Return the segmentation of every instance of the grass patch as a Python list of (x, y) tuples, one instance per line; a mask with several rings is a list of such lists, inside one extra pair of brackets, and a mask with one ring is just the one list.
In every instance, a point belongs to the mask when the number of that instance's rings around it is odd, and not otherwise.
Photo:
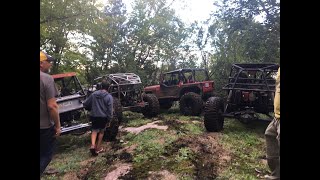
[(67, 173), (73, 172), (77, 172), (81, 167), (80, 162), (84, 161), (90, 158), (90, 156), (88, 148), (90, 144), (90, 134), (83, 134), (85, 135), (77, 136), (68, 135), (60, 136), (57, 140), (57, 148), (55, 153), (51, 162), (48, 166), (47, 169), (52, 168), (59, 171), (58, 172), (57, 174), (49, 175), (44, 174), (42, 178), (44, 180), (49, 180), (60, 179)]
[(126, 176), (132, 176), (134, 173), (134, 177), (139, 179), (143, 179), (148, 177), (148, 171), (157, 171), (167, 166), (166, 159), (164, 155), (166, 151), (165, 152), (165, 147), (169, 146), (173, 142), (178, 138), (172, 131), (166, 131), (154, 129), (148, 129), (136, 135), (129, 133), (123, 137), (125, 141), (128, 141), (129, 143), (125, 145), (129, 146), (135, 143), (137, 146), (133, 155), (133, 170)]
[(175, 158), (176, 162), (180, 163), (181, 162), (185, 160), (192, 159), (193, 155), (193, 153), (191, 149), (187, 147), (182, 147), (184, 148), (180, 148), (176, 157)]
[[(140, 150), (144, 149), (148, 149), (152, 150), (156, 149), (162, 151), (163, 147), (168, 144), (169, 144), (178, 138), (175, 136), (173, 136), (172, 132), (155, 129), (148, 129), (144, 131), (136, 135), (136, 134), (129, 133), (123, 137), (124, 140), (129, 142), (127, 145), (129, 146), (133, 144), (137, 144), (138, 145), (137, 150), (140, 149)], [(159, 147), (154, 147), (154, 146), (158, 146)], [(160, 144), (159, 142), (160, 140)]]
[(56, 154), (60, 154), (64, 152), (69, 153), (67, 152), (71, 152), (80, 148), (87, 147), (89, 146), (91, 141), (90, 139), (90, 135), (89, 133), (79, 136), (69, 135), (65, 135), (61, 136), (58, 138), (57, 139)]
[(83, 179), (93, 180), (100, 179), (105, 179), (103, 178), (106, 174), (105, 173), (107, 169), (108, 169), (110, 164), (108, 164), (105, 157), (103, 156), (98, 156), (94, 163), (90, 169), (90, 171), (88, 173)]
[(194, 174), (195, 176), (196, 168), (193, 162), (196, 160), (197, 156), (190, 148), (184, 145), (179, 141), (182, 139), (177, 139), (177, 140), (171, 143), (170, 145), (166, 146), (166, 150), (164, 156), (166, 157), (164, 163), (165, 161), (166, 169), (167, 169), (172, 172), (179, 176), (179, 179), (195, 179)]
[(190, 134), (193, 135), (198, 135), (203, 133), (204, 131), (204, 126), (203, 128), (202, 124), (197, 124), (192, 123), (188, 124), (183, 124), (181, 127), (182, 130), (183, 128), (183, 132), (190, 135)]
[(146, 124), (152, 122), (152, 119), (145, 118), (142, 113), (131, 112), (129, 111), (125, 111), (124, 113), (123, 111), (123, 115), (124, 121), (123, 126), (128, 127), (138, 127)]
[(138, 119), (143, 119), (144, 117), (142, 113), (138, 113), (129, 111), (124, 111), (123, 114), (123, 122), (125, 122), (125, 124), (132, 121), (136, 121)]
[(191, 118), (193, 117), (189, 116), (180, 116), (178, 117), (179, 121), (191, 121)]
[(135, 177), (139, 179), (144, 179), (148, 177), (148, 171), (157, 171), (162, 169), (166, 169), (180, 175), (179, 179), (194, 179), (195, 167), (193, 163), (196, 159), (193, 151), (187, 147), (177, 147), (175, 142), (178, 138), (187, 134), (190, 135), (195, 135), (203, 133), (204, 129), (202, 123), (192, 122), (194, 120), (200, 120), (196, 118), (185, 116), (179, 116), (176, 114), (171, 114), (169, 115), (165, 114), (162, 124), (175, 127), (168, 131), (153, 129), (149, 129), (137, 134), (128, 133), (123, 137), (124, 141), (128, 141), (127, 147), (135, 143), (137, 146), (133, 155), (133, 170), (126, 176), (131, 177)]
[(264, 131), (268, 123), (262, 123), (252, 122), (253, 124), (246, 125), (242, 124), (238, 121), (233, 119), (226, 119), (221, 141), (222, 145), (232, 153), (232, 158), (229, 167), (216, 179), (258, 179), (255, 170), (256, 168), (264, 173), (268, 173), (268, 168), (266, 164), (262, 163), (261, 156), (266, 155), (265, 148)]
[(146, 124), (152, 122), (152, 120), (148, 119), (144, 119), (138, 118), (140, 119), (136, 119), (128, 121), (128, 123), (123, 124), (127, 127), (138, 127)]
[(169, 129), (176, 131), (177, 134), (195, 134), (193, 135), (202, 134), (205, 130), (203, 124), (201, 121), (201, 119), (194, 116), (189, 116), (191, 117), (185, 116), (177, 116), (177, 113), (175, 116), (171, 115), (172, 116), (166, 116), (162, 123), (158, 123), (161, 124), (166, 125), (170, 128)]

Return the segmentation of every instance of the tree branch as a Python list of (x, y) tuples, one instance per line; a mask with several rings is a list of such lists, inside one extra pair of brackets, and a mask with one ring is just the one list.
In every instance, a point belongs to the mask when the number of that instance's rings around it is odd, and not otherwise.
[(40, 21), (40, 24), (47, 23), (51, 21), (58, 21), (65, 20), (71, 18), (77, 17), (78, 16), (83, 15), (84, 12), (80, 12), (80, 13), (69, 16), (57, 17), (50, 17), (44, 20)]

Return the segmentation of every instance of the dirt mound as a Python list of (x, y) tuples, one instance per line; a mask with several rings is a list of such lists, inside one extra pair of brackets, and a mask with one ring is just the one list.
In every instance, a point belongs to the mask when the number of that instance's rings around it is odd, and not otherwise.
[(162, 170), (164, 171), (153, 172), (149, 172), (149, 176), (147, 180), (175, 180), (178, 178), (175, 175), (166, 170)]
[(196, 156), (193, 162), (196, 168), (196, 176), (208, 179), (216, 178), (216, 177), (226, 165), (229, 160), (230, 162), (230, 153), (224, 149), (220, 143), (219, 144), (220, 134), (218, 133), (207, 133), (197, 136), (188, 136), (178, 139), (175, 143), (176, 148), (189, 147), (196, 155)]
[(71, 173), (66, 173), (62, 178), (62, 180), (80, 180), (80, 178), (78, 178), (76, 173), (74, 172), (69, 172)]
[(132, 165), (127, 163), (116, 163), (118, 164), (113, 164), (115, 165), (113, 166), (117, 168), (115, 169), (107, 174), (107, 176), (103, 179), (106, 180), (112, 180), (117, 179), (122, 176), (126, 174), (132, 169)]
[(133, 145), (127, 147), (123, 147), (125, 148), (119, 150), (124, 151), (131, 154), (133, 153), (137, 146), (137, 144), (133, 144)]
[(82, 166), (87, 166), (95, 161), (95, 158), (91, 157), (93, 158), (90, 158), (80, 162), (79, 164)]
[[(200, 135), (191, 135), (183, 136), (179, 138), (166, 148), (166, 153), (162, 156), (169, 159), (175, 156), (171, 155), (177, 154), (181, 148), (188, 147), (193, 153), (193, 154), (189, 161), (192, 165), (194, 167), (191, 175), (196, 179), (215, 179), (224, 167), (227, 166), (230, 159), (230, 153), (224, 149), (220, 143), (221, 133), (204, 133)], [(108, 149), (107, 153), (103, 155), (105, 158), (105, 162), (109, 167), (99, 168), (104, 170), (104, 180), (119, 179), (133, 179), (137, 178), (148, 179), (158, 179), (173, 180), (178, 179), (177, 174), (172, 173), (172, 167), (170, 167), (170, 163), (166, 164), (169, 167), (163, 166), (153, 161), (149, 162), (154, 162), (153, 166), (143, 166), (133, 167), (132, 163), (133, 155), (132, 155), (137, 147), (137, 143), (127, 147), (123, 147), (123, 143), (115, 142), (108, 144), (105, 148)], [(81, 171), (74, 174), (66, 174), (65, 179), (84, 179), (88, 177), (97, 170), (93, 165), (95, 158), (91, 158), (80, 163), (82, 167)], [(161, 126), (157, 125), (158, 121), (157, 121), (138, 127), (123, 128), (123, 130), (129, 131), (137, 134), (148, 128), (157, 128), (166, 130), (169, 126)], [(178, 129), (179, 121), (173, 121), (173, 120), (164, 124), (166, 125), (176, 125)], [(163, 138), (159, 138), (157, 143), (162, 144), (166, 141)], [(155, 166), (159, 166), (159, 168), (154, 168)], [(161, 169), (161, 171), (156, 171)]]

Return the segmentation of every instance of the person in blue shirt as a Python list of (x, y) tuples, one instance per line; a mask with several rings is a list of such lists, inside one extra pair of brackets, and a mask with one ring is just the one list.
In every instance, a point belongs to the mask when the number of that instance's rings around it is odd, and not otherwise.
[(103, 151), (103, 149), (101, 146), (102, 141), (106, 127), (107, 123), (111, 121), (113, 114), (113, 98), (111, 94), (108, 91), (110, 84), (105, 81), (101, 81), (101, 88), (98, 90), (94, 92), (85, 100), (83, 104), (86, 109), (90, 111), (90, 120), (92, 123), (91, 144), (90, 151), (93, 156), (95, 156), (99, 153)]

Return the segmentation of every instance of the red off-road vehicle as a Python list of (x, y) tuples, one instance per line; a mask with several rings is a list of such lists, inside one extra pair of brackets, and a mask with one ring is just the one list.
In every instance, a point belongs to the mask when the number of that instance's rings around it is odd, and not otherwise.
[(160, 108), (164, 109), (168, 109), (172, 106), (174, 101), (180, 101), (180, 112), (184, 115), (198, 115), (202, 112), (203, 106), (203, 102), (210, 97), (213, 96), (214, 86), (214, 82), (209, 79), (208, 71), (204, 69), (196, 68), (186, 68), (184, 69), (179, 69), (161, 74), (160, 77), (160, 84), (146, 87), (144, 89), (146, 94), (153, 94), (159, 99)]

